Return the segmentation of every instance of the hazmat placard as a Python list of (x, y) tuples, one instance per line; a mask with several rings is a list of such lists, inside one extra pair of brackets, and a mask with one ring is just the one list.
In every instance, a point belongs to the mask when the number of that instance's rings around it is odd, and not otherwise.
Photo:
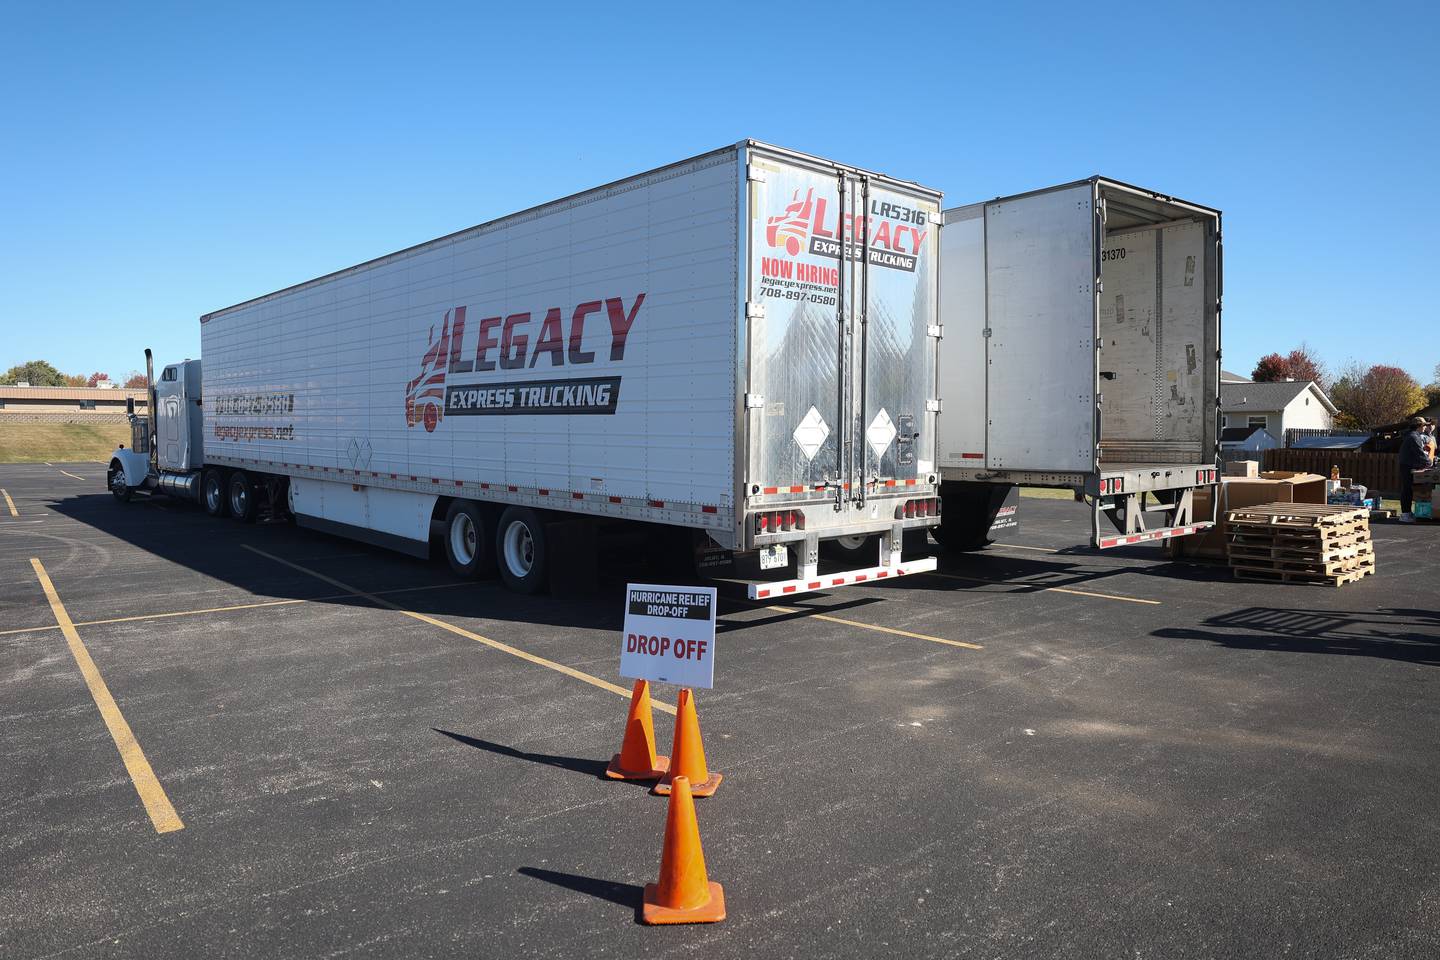
[(716, 611), (716, 589), (712, 587), (689, 587), (645, 584), (628, 584), (619, 674), (624, 677), (671, 683), (687, 687), (713, 688)]

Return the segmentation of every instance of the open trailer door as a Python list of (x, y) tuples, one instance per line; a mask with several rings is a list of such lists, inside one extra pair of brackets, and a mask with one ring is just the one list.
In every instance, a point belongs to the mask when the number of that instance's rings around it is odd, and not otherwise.
[(1101, 232), (1093, 182), (1083, 182), (985, 204), (986, 297), (988, 325), (985, 331), (989, 404), (986, 441), (986, 467), (991, 470), (1089, 473), (1096, 467), (1096, 289)]

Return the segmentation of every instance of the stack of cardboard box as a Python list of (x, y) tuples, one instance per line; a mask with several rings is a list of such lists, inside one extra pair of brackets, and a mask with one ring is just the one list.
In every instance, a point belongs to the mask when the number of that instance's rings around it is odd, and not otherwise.
[(1440, 519), (1440, 466), (1412, 471), (1415, 504), (1414, 515), (1419, 519)]

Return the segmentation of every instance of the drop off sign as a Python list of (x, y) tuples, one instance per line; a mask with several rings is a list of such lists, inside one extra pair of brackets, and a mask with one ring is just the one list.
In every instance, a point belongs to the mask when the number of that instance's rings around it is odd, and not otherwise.
[(619, 674), (624, 677), (671, 683), (687, 687), (713, 688), (716, 612), (716, 589), (712, 587), (686, 587), (644, 584), (628, 584)]

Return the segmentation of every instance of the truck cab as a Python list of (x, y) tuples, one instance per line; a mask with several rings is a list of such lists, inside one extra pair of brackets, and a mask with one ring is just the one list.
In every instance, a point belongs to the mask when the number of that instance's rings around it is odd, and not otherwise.
[[(198, 474), (204, 464), (203, 427), (201, 384), (201, 360), (186, 360), (165, 367), (157, 380), (149, 375), (150, 412), (145, 417), (130, 413), (132, 441), (128, 450), (123, 444), (112, 454), (107, 479), (108, 486), (117, 499), (129, 499), (134, 492), (159, 490), (193, 498), (196, 492)], [(147, 350), (147, 368), (151, 362)]]

